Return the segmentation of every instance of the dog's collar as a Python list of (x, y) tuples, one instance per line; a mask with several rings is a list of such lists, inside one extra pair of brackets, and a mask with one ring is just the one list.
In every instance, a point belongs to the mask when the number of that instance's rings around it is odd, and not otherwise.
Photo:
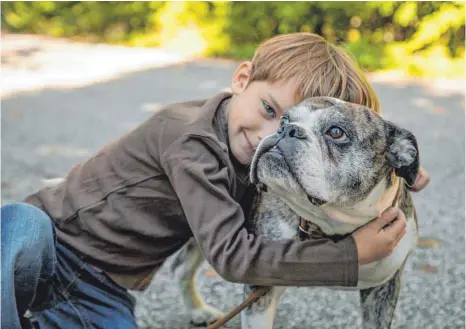
[(347, 237), (353, 233), (342, 234), (338, 234), (328, 235), (323, 232), (318, 225), (315, 224), (306, 220), (302, 217), (300, 217), (300, 223), (298, 227), (297, 235), (300, 240), (303, 241), (310, 239), (328, 238), (336, 242), (341, 240)]
[(325, 236), (323, 232), (321, 231), (320, 227), (313, 223), (311, 223), (307, 221), (302, 217), (300, 217), (300, 223), (298, 227), (298, 236), (301, 241), (303, 241), (312, 238), (321, 238)]

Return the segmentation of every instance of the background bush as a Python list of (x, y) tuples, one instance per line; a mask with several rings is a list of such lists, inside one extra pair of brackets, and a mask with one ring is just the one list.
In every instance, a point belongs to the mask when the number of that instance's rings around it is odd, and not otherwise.
[(311, 2), (111, 2), (3, 2), (1, 17), (3, 31), (42, 34), (59, 37), (71, 37), (91, 41), (143, 46), (163, 46), (180, 50), (186, 50), (203, 55), (236, 58), (250, 58), (259, 43), (277, 34), (304, 31), (316, 33), (348, 50), (365, 70), (397, 69), (415, 75), (455, 77), (464, 75), (465, 12), (463, 2)]

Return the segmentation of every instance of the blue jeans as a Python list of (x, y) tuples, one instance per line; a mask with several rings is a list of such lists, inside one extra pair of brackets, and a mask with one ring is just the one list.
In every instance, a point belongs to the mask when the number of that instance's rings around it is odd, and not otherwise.
[[(38, 208), (22, 203), (15, 203), (1, 207), (1, 329), (34, 328), (46, 329), (51, 328), (113, 328), (137, 328), (134, 316), (135, 299), (123, 288), (116, 284), (106, 275), (83, 261), (56, 239), (54, 226), (50, 218)], [(26, 318), (22, 316), (28, 309), (32, 317)]]

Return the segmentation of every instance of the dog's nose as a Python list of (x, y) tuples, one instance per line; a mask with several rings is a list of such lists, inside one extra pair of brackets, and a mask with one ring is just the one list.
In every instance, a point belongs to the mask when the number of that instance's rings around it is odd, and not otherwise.
[(280, 138), (290, 137), (293, 138), (304, 139), (305, 137), (304, 133), (300, 127), (292, 124), (288, 124), (281, 127), (277, 130), (277, 134), (278, 134)]

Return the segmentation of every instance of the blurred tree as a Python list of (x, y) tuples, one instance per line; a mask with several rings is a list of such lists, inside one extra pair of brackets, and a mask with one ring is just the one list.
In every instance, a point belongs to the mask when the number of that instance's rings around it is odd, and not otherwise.
[(397, 69), (420, 75), (430, 75), (455, 76), (464, 74), (465, 10), (463, 1), (349, 2), (317, 1), (299, 2), (130, 2), (108, 1), (104, 2), (54, 1), (29, 2), (2, 2), (1, 20), (3, 31), (22, 33), (34, 33), (62, 37), (81, 38), (85, 40), (143, 46), (163, 46), (205, 55), (241, 58), (250, 58), (259, 43), (277, 34), (303, 31), (316, 33), (348, 50), (366, 70)]

